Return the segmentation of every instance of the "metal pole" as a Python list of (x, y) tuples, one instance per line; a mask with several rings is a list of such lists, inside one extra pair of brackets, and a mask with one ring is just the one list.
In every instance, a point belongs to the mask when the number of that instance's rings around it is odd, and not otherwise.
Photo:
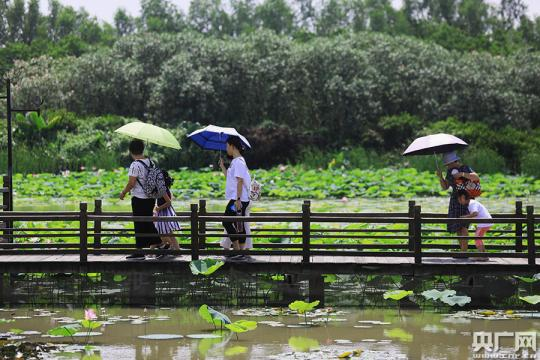
[(8, 207), (7, 211), (13, 211), (13, 156), (12, 129), (12, 117), (11, 94), (11, 83), (10, 79), (6, 79), (7, 107), (7, 139), (8, 145), (7, 157), (8, 155), (7, 164), (7, 171), (9, 194), (9, 200)]

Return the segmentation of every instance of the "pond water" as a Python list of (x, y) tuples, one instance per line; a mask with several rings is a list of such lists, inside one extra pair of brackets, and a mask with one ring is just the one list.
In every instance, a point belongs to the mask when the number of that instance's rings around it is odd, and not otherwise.
[[(1, 309), (0, 332), (18, 332), (21, 341), (61, 343), (69, 345), (59, 353), (49, 354), (49, 358), (72, 359), (260, 359), (336, 359), (340, 354), (350, 351), (359, 359), (473, 359), (473, 332), (507, 332), (506, 336), (500, 338), (501, 353), (513, 353), (514, 339), (509, 333), (524, 332), (533, 332), (540, 328), (540, 314), (529, 312), (522, 313), (481, 311), (444, 314), (411, 310), (354, 310), (348, 309), (336, 310), (328, 317), (324, 311), (317, 312), (307, 320), (317, 326), (302, 327), (304, 316), (288, 313), (282, 309), (249, 309), (241, 310), (221, 309), (233, 322), (241, 319), (254, 320), (259, 323), (255, 330), (239, 334), (238, 338), (228, 331), (216, 331), (199, 316), (197, 309), (178, 309), (102, 308), (98, 312), (98, 320), (107, 323), (92, 330), (97, 336), (85, 336), (85, 332), (81, 331), (82, 336), (53, 338), (44, 336), (48, 330), (61, 325), (65, 326), (83, 317), (83, 309)], [(181, 335), (178, 339), (144, 339), (140, 336), (154, 338), (156, 334)], [(87, 344), (91, 345), (85, 356), (81, 346)]]

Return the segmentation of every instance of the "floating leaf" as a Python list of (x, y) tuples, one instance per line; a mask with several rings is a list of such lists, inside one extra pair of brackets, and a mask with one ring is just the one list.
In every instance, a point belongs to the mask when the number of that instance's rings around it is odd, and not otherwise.
[(25, 330), (14, 328), (10, 329), (9, 328), (9, 332), (13, 334), (18, 335), (22, 334), (24, 331)]
[(70, 325), (62, 326), (51, 329), (46, 333), (53, 336), (58, 336), (67, 337), (74, 336), (78, 331), (80, 327), (78, 325)]
[(199, 275), (199, 274), (207, 276), (210, 275), (216, 271), (222, 266), (224, 265), (224, 262), (219, 260), (208, 258), (210, 259), (194, 260), (190, 262), (190, 266), (191, 272), (195, 275)]
[(298, 300), (289, 304), (289, 308), (294, 311), (296, 311), (300, 314), (303, 314), (312, 310), (319, 305), (320, 301), (319, 300), (309, 303), (302, 301)]
[(524, 301), (530, 304), (535, 305), (539, 303), (540, 303), (540, 295), (534, 295), (532, 296), (526, 296), (522, 297), (520, 296), (519, 298)]
[(383, 296), (384, 299), (390, 299), (398, 301), (406, 297), (414, 294), (414, 292), (413, 291), (401, 290), (389, 290), (384, 293)]

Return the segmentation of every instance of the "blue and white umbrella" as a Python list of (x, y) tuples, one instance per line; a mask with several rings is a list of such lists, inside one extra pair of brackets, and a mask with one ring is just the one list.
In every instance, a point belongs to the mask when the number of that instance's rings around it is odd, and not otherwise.
[(212, 125), (208, 125), (208, 126), (202, 129), (197, 130), (188, 135), (188, 138), (193, 141), (203, 149), (209, 150), (226, 151), (226, 142), (229, 136), (238, 136), (246, 148), (251, 148), (251, 145), (245, 137), (238, 133), (236, 129), (227, 127), (221, 127)]

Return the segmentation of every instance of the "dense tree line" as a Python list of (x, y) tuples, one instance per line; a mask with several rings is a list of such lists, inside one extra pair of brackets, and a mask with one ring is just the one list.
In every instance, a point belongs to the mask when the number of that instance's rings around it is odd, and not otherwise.
[[(300, 42), (272, 32), (258, 32), (234, 38), (208, 38), (196, 33), (131, 35), (118, 40), (113, 47), (73, 58), (55, 59), (44, 57), (18, 63), (13, 71), (20, 79), (14, 88), (17, 101), (21, 104), (30, 102), (39, 94), (45, 97), (47, 108), (63, 108), (81, 115), (99, 115), (114, 114), (148, 120), (171, 127), (193, 128), (199, 124), (235, 125), (266, 145), (259, 148), (275, 152), (266, 158), (273, 163), (289, 158), (300, 145), (336, 148), (345, 145), (362, 146), (380, 151), (400, 149), (422, 129), (438, 121), (452, 117), (464, 123), (480, 122), (496, 133), (510, 133), (517, 129), (526, 134), (540, 127), (540, 53), (522, 51), (506, 58), (478, 52), (463, 54), (412, 38), (369, 33), (349, 34)], [(509, 160), (519, 158), (520, 153), (509, 155)]]
[(175, 33), (185, 31), (194, 31), (217, 37), (238, 36), (264, 29), (301, 41), (306, 41), (314, 37), (366, 31), (382, 32), (395, 35), (408, 35), (435, 42), (447, 48), (461, 51), (484, 50), (497, 54), (507, 54), (521, 48), (540, 49), (540, 20), (528, 18), (523, 0), (502, 0), (498, 6), (491, 5), (485, 0), (405, 0), (401, 9), (394, 8), (388, 0), (193, 0), (186, 14), (168, 0), (140, 0), (141, 16), (134, 17), (119, 8), (114, 17), (114, 24), (102, 23), (82, 9), (77, 10), (69, 6), (64, 6), (57, 0), (49, 0), (48, 13), (41, 12), (38, 0), (1, 0), (0, 5), (0, 74), (5, 73), (12, 65), (15, 60), (30, 58), (45, 54), (55, 57), (70, 55), (77, 56), (103, 46), (111, 46), (118, 38), (135, 33), (157, 32), (162, 33)]

